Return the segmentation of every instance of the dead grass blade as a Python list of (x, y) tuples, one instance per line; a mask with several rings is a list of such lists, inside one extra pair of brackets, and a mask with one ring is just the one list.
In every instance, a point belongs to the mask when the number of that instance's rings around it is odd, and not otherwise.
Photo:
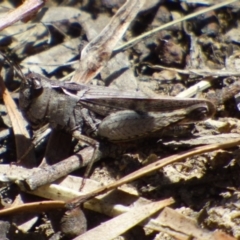
[(20, 114), (16, 105), (5, 86), (2, 77), (0, 77), (0, 89), (2, 90), (2, 94), (3, 100), (5, 104), (10, 118), (12, 123), (13, 130), (15, 137), (16, 146), (18, 159), (22, 159), (21, 158), (28, 150), (29, 152), (28, 153), (21, 162), (25, 167), (31, 167), (35, 166), (35, 157), (33, 151), (29, 150), (32, 144), (30, 138), (30, 137), (25, 127), (27, 124), (21, 114)]
[[(221, 240), (226, 239), (232, 240), (236, 239), (232, 237), (223, 232), (218, 232), (220, 231), (215, 232), (204, 229), (198, 225), (196, 220), (192, 218), (186, 216), (180, 213), (175, 210), (168, 207), (166, 207), (161, 212), (157, 218), (151, 221), (150, 225), (152, 226), (154, 230), (159, 231), (165, 232), (167, 233), (176, 239), (186, 240), (192, 238), (199, 240)], [(157, 227), (154, 227), (154, 223), (155, 225)]]
[(137, 37), (132, 39), (121, 46), (113, 50), (117, 52), (120, 51), (122, 51), (132, 46), (143, 39), (147, 37), (149, 37), (154, 34), (175, 24), (188, 20), (205, 13), (222, 7), (237, 1), (238, 0), (228, 0), (221, 3), (217, 4), (199, 11), (188, 15), (184, 17), (177, 19), (161, 26), (156, 28), (141, 35)]
[(93, 79), (102, 69), (111, 56), (112, 52), (114, 48), (121, 38), (125, 32), (131, 22), (135, 17), (141, 8), (144, 3), (143, 0), (139, 1), (135, 0), (128, 0), (117, 12), (113, 17), (109, 23), (102, 31), (99, 35), (87, 44), (82, 51), (78, 69), (72, 79), (72, 81), (80, 83), (86, 83)]
[(22, 5), (17, 8), (6, 13), (0, 20), (0, 30), (2, 30), (7, 27), (20, 20), (25, 20), (30, 17), (34, 14), (44, 5), (45, 1), (39, 0), (25, 0)]
[(139, 223), (140, 222), (149, 217), (164, 207), (174, 203), (174, 200), (171, 198), (160, 201), (150, 203), (143, 206), (138, 207), (140, 206), (135, 207), (128, 212), (120, 215), (108, 221), (93, 229), (92, 229), (85, 233), (73, 239), (76, 240), (92, 239), (105, 240), (109, 240), (113, 239), (117, 237)]
[(0, 210), (0, 216), (4, 216), (7, 215), (20, 213), (25, 212), (38, 212), (45, 211), (51, 209), (56, 209), (63, 208), (64, 206), (64, 201), (59, 201), (55, 200), (57, 201), (44, 201), (29, 203), (25, 203), (21, 205)]

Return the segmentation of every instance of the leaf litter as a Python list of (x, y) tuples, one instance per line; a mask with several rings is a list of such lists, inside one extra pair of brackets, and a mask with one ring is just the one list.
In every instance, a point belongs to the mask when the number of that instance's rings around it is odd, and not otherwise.
[[(103, 41), (96, 49), (86, 42), (94, 39), (114, 15), (116, 9), (123, 5), (122, 1), (115, 1), (109, 5), (108, 1), (96, 2), (92, 5), (87, 2), (79, 3), (69, 2), (67, 7), (57, 2), (50, 1), (27, 23), (19, 22), (4, 29), (1, 38), (3, 49), (13, 61), (20, 64), (24, 73), (31, 70), (56, 79), (73, 75), (73, 80), (91, 82), (95, 85), (105, 85), (114, 88), (137, 90), (150, 97), (158, 95), (169, 95), (194, 96), (201, 94), (219, 105), (213, 122), (208, 121), (192, 125), (188, 130), (176, 127), (167, 137), (159, 136), (157, 140), (147, 140), (126, 148), (108, 146), (104, 155), (105, 159), (95, 165), (90, 179), (106, 186), (119, 182), (128, 183), (120, 188), (126, 195), (121, 197), (111, 196), (113, 192), (105, 196), (107, 201), (90, 202), (86, 216), (91, 235), (95, 230), (94, 239), (111, 239), (123, 234), (124, 239), (187, 239), (191, 236), (197, 239), (239, 239), (238, 209), (239, 154), (238, 99), (236, 95), (238, 91), (239, 45), (237, 34), (240, 7), (238, 1), (222, 8), (217, 7), (208, 12), (184, 22), (178, 20), (198, 11), (219, 3), (215, 1), (153, 1), (151, 6), (143, 5), (142, 9), (134, 8), (140, 14), (132, 20), (128, 20), (131, 24), (123, 38), (124, 44), (117, 38), (113, 45), (106, 45), (104, 37), (110, 37), (103, 33)], [(10, 239), (19, 239), (36, 236), (42, 239), (72, 239), (74, 234), (80, 234), (67, 227), (76, 221), (85, 224), (81, 213), (65, 214), (63, 218), (66, 230), (53, 227), (60, 224), (50, 215), (50, 209), (64, 205), (64, 201), (76, 196), (82, 180), (78, 175), (74, 181), (69, 175), (64, 181), (72, 184), (61, 187), (62, 182), (39, 188), (37, 195), (45, 198), (49, 191), (49, 199), (59, 200), (58, 204), (50, 201), (44, 209), (36, 213), (32, 210), (41, 204), (42, 199), (27, 195), (20, 191), (20, 195), (10, 198), (8, 189), (3, 183), (3, 203), (9, 198), (10, 203), (5, 203), (3, 212), (8, 219), (3, 218), (1, 235)], [(10, 174), (15, 168), (11, 164), (20, 158), (22, 153), (18, 153), (11, 142), (12, 138), (5, 136), (1, 142), (6, 151), (0, 157), (7, 169), (1, 171), (1, 182), (16, 182), (23, 191), (29, 191), (24, 185), (28, 177), (20, 171), (21, 166), (16, 166), (17, 172)], [(51, 155), (56, 161), (71, 156), (72, 147), (71, 142), (66, 145), (52, 135), (53, 146), (59, 144), (56, 149), (49, 147), (41, 164), (43, 170), (52, 169), (48, 162)], [(166, 199), (165, 207), (173, 202), (169, 197), (173, 198), (176, 203), (169, 212), (167, 207), (159, 214), (174, 219), (173, 224), (165, 219), (160, 223), (152, 218), (142, 225), (140, 233), (137, 233), (134, 226), (140, 221), (149, 217), (154, 211), (151, 206), (156, 205), (156, 212), (160, 207), (157, 201)], [(15, 91), (19, 85), (18, 77), (12, 74), (12, 67), (2, 61), (2, 76), (9, 90)], [(146, 210), (134, 210), (134, 203), (124, 203), (124, 199), (132, 196), (136, 199), (144, 198), (142, 209), (149, 204), (152, 213), (147, 213), (138, 221), (137, 213)], [(126, 217), (132, 225), (125, 227), (124, 214), (121, 221), (116, 218), (110, 219), (100, 228), (99, 224), (107, 219), (102, 215), (98, 215), (93, 211), (100, 211), (112, 217), (125, 211), (129, 205), (132, 209)], [(21, 213), (22, 222), (28, 222), (29, 218), (37, 219), (24, 226), (14, 219), (18, 211), (18, 207), (24, 207)], [(38, 161), (44, 156), (45, 140), (38, 140), (44, 142), (35, 150)], [(97, 190), (102, 187), (89, 188), (88, 178), (81, 194)], [(157, 165), (166, 157), (170, 158), (168, 165), (159, 169)], [(223, 88), (228, 90), (232, 93), (228, 98), (222, 99)], [(26, 170), (33, 177), (41, 168)], [(189, 93), (188, 88), (202, 81), (203, 87), (198, 85)], [(7, 124), (2, 117), (1, 129), (6, 129)], [(103, 210), (108, 208), (116, 209), (115, 214)], [(83, 44), (79, 60), (78, 44)], [(173, 163), (181, 154), (186, 157), (179, 158), (181, 162)], [(175, 25), (162, 26), (170, 21), (174, 21)], [(209, 144), (213, 145), (204, 147), (194, 148), (194, 146)], [(26, 213), (29, 209), (34, 213), (30, 218)], [(86, 156), (91, 155), (91, 150), (85, 149)], [(74, 187), (76, 193), (70, 194), (70, 188)], [(28, 202), (35, 203), (33, 208), (28, 207)], [(44, 2), (32, 1), (25, 1), (29, 4)], [(2, 7), (15, 8), (16, 6), (7, 6), (1, 3)], [(75, 153), (82, 147), (76, 144)], [(12, 224), (7, 234), (8, 222)], [(75, 159), (67, 161), (75, 165)], [(222, 5), (228, 1), (220, 1)], [(8, 115), (5, 111), (0, 115)], [(12, 122), (13, 130), (16, 123)], [(75, 67), (77, 73), (72, 73)], [(184, 151), (190, 151), (185, 156)], [(107, 205), (111, 199), (112, 205)], [(17, 150), (20, 143), (16, 143)], [(162, 30), (156, 29), (159, 25)], [(147, 163), (151, 164), (143, 168)], [(129, 180), (139, 179), (133, 182)]]

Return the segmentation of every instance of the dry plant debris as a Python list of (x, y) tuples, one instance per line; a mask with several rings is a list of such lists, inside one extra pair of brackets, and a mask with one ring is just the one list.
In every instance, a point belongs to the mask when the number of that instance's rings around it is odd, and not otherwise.
[[(1, 51), (10, 59), (1, 58), (1, 108), (0, 155), (1, 159), (0, 172), (1, 191), (0, 232), (0, 239), (115, 239), (121, 235), (122, 239), (240, 239), (239, 208), (239, 145), (240, 141), (239, 110), (239, 60), (240, 42), (239, 38), (240, 6), (238, 1), (193, 0), (177, 1), (105, 1), (48, 1), (26, 0), (21, 5), (16, 1), (5, 1), (0, 4)], [(77, 169), (86, 166), (94, 153), (92, 148), (78, 143), (65, 133), (53, 130), (49, 139), (42, 137), (47, 127), (33, 131), (26, 123), (17, 109), (18, 100), (15, 96), (21, 81), (16, 73), (16, 64), (20, 65), (21, 71), (26, 73), (30, 70), (51, 78), (108, 87), (114, 89), (138, 91), (151, 98), (159, 96), (198, 97), (205, 97), (216, 105), (217, 109), (213, 119), (188, 125), (173, 125), (155, 136), (131, 143), (115, 144), (102, 141), (100, 150), (101, 162), (95, 163), (90, 176), (81, 190), (83, 171)], [(77, 197), (81, 198), (85, 208), (65, 211), (66, 202), (71, 205), (76, 202), (71, 200)], [(16, 105), (10, 96), (16, 99)], [(70, 175), (73, 170), (75, 176)]]

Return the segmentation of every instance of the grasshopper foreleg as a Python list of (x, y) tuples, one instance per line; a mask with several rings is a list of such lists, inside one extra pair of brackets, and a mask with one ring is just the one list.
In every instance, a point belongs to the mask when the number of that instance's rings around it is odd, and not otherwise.
[[(93, 150), (93, 154), (91, 158), (84, 174), (84, 178), (83, 179), (87, 178), (92, 168), (94, 162), (100, 157), (99, 154), (99, 146), (100, 146), (99, 142), (91, 138), (81, 134), (78, 130), (76, 130), (72, 132), (72, 136), (77, 140), (81, 141), (93, 147), (94, 151)], [(83, 182), (81, 188), (84, 186), (84, 180)]]
[[(98, 141), (90, 137), (81, 134), (80, 129), (72, 131), (72, 135), (76, 140), (81, 141), (94, 148), (93, 154), (88, 164), (84, 175), (84, 179), (88, 177), (90, 172), (92, 168), (93, 163), (99, 158), (99, 145), (100, 145)], [(97, 131), (100, 120), (96, 118), (95, 114), (87, 109), (85, 108), (81, 108), (80, 110), (82, 118), (83, 118), (86, 125), (88, 126), (86, 130), (89, 136), (95, 136)], [(84, 182), (83, 180), (82, 186), (81, 189), (84, 185)]]
[(88, 135), (93, 136), (95, 136), (98, 128), (98, 124), (99, 125), (101, 121), (97, 119), (95, 115), (87, 109), (86, 108), (82, 108), (81, 110), (81, 114), (84, 119), (85, 123), (90, 127), (90, 130), (88, 130)]

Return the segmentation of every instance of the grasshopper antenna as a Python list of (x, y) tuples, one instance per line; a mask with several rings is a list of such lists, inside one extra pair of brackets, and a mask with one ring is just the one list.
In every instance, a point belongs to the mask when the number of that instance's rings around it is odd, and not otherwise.
[[(26, 78), (21, 69), (19, 64), (18, 64), (13, 61), (4, 53), (0, 51), (0, 55), (2, 55), (4, 59), (8, 62), (10, 66), (13, 66), (16, 73), (20, 78), (23, 83), (26, 83)], [(33, 141), (32, 143), (22, 156), (16, 161), (19, 162), (27, 156), (29, 152), (33, 149), (35, 145)], [(28, 72), (31, 73), (31, 72), (28, 68)]]
[[(13, 66), (15, 71), (22, 81), (26, 81), (25, 75), (23, 73), (20, 67), (20, 65), (14, 62), (4, 53), (0, 51), (0, 53), (3, 57), (10, 65), (11, 66)], [(31, 73), (31, 72), (29, 69), (28, 71)]]

